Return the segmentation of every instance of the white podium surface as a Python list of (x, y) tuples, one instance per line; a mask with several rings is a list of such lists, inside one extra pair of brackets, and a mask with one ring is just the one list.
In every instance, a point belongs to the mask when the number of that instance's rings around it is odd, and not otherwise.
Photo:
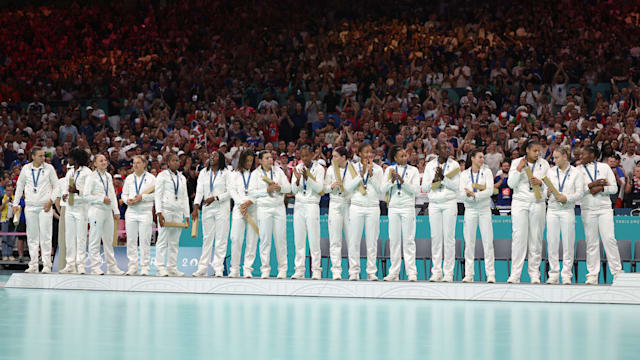
[(613, 285), (601, 285), (591, 286), (579, 284), (572, 285), (516, 284), (458, 283), (432, 283), (424, 281), (415, 282), (399, 281), (400, 282), (329, 280), (302, 280), (206, 278), (144, 277), (47, 274), (36, 274), (14, 273), (6, 284), (5, 288), (109, 291), (132, 292), (223, 294), (322, 297), (393, 299), (444, 300), (534, 302), (569, 303), (640, 304), (640, 274), (625, 274), (619, 277)]

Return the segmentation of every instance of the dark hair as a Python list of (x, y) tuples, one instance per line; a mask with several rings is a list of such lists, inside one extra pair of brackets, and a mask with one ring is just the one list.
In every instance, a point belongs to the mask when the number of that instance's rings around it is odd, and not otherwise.
[(468, 159), (474, 158), (478, 153), (483, 153), (483, 151), (479, 149), (475, 149), (471, 151), (470, 150), (468, 157)]
[(174, 157), (177, 158), (178, 158), (178, 155), (174, 153), (170, 153), (166, 155), (166, 160), (167, 162), (171, 161)]
[(404, 149), (400, 146), (396, 145), (397, 146), (393, 146), (389, 151), (388, 156), (388, 161), (393, 162), (395, 162), (395, 158), (398, 152), (402, 151)]
[(37, 146), (33, 146), (30, 151), (30, 155), (33, 156), (34, 156), (36, 152), (43, 150), (41, 147)]
[(342, 146), (334, 149), (334, 151), (338, 153), (338, 154), (347, 158), (347, 160), (350, 156), (349, 155), (349, 151), (346, 147)]
[(536, 145), (540, 145), (540, 143), (536, 140), (530, 139), (519, 149), (520, 153), (526, 153), (526, 151)]
[(357, 151), (359, 155), (360, 154), (361, 154), (363, 150), (367, 147), (371, 147), (372, 149), (372, 145), (368, 143), (364, 142), (360, 144)]
[(313, 152), (311, 146), (307, 144), (300, 146), (300, 151), (301, 151), (305, 150), (309, 152)]
[(76, 147), (69, 152), (69, 158), (73, 159), (74, 163), (78, 166), (88, 166), (89, 162), (89, 157), (88, 153), (84, 150), (77, 147)]
[(527, 150), (536, 145), (540, 145), (540, 143), (536, 140), (530, 140), (526, 143), (525, 150)]
[[(253, 151), (249, 150), (244, 150), (240, 155), (236, 170), (241, 171), (244, 169), (244, 162), (245, 164), (247, 157), (251, 157), (255, 158), (255, 155)], [(248, 170), (250, 171), (253, 169), (249, 168)], [(252, 164), (251, 168), (254, 165)]]
[[(217, 153), (218, 153), (219, 159), (218, 157), (218, 162), (217, 167), (218, 165), (218, 170), (222, 170), (225, 169), (226, 165), (226, 162), (224, 154), (220, 151), (218, 150), (214, 152)], [(211, 162), (212, 161), (208, 161), (207, 167), (210, 171), (212, 165)]]
[(436, 143), (436, 150), (440, 148), (440, 146), (444, 145), (447, 146), (448, 146), (448, 143), (446, 141), (440, 140)]
[(594, 145), (588, 145), (590, 146), (583, 147), (583, 151), (585, 151), (590, 153), (594, 155), (594, 157), (597, 157), (599, 154), (597, 147)]
[(258, 158), (260, 160), (262, 160), (266, 154), (268, 154), (272, 153), (268, 150), (264, 150), (260, 152), (259, 151)]

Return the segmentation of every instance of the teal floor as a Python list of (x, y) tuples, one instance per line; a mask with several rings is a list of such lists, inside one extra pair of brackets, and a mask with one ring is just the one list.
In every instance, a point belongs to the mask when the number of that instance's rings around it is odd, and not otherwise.
[(377, 300), (201, 295), (0, 289), (0, 359), (260, 359), (532, 359), (638, 359), (640, 351), (640, 307), (635, 306), (394, 300)]

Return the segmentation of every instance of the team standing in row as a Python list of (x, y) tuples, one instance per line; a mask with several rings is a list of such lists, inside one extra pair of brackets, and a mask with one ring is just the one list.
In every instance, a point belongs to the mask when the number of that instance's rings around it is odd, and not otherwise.
[[(328, 225), (333, 279), (341, 279), (342, 239), (346, 240), (349, 263), (349, 280), (358, 280), (360, 276), (360, 246), (364, 232), (366, 244), (366, 271), (368, 280), (377, 280), (377, 246), (380, 222), (380, 197), (388, 203), (390, 268), (385, 280), (398, 280), (403, 258), (409, 282), (417, 280), (415, 235), (416, 231), (415, 196), (421, 191), (429, 193), (429, 221), (432, 243), (432, 281), (453, 282), (457, 202), (464, 201), (464, 255), (467, 263), (473, 264), (477, 227), (481, 235), (488, 283), (495, 283), (491, 198), (494, 186), (491, 170), (484, 165), (484, 154), (476, 150), (470, 152), (471, 166), (461, 172), (458, 162), (450, 157), (448, 144), (440, 141), (436, 147), (437, 157), (427, 164), (422, 178), (417, 168), (407, 164), (407, 155), (401, 147), (392, 147), (387, 158), (394, 163), (385, 170), (373, 162), (372, 145), (362, 144), (352, 162), (345, 147), (334, 149), (331, 166), (327, 169), (312, 160), (312, 150), (305, 146), (300, 150), (301, 162), (295, 167), (290, 181), (281, 168), (274, 165), (270, 152), (257, 154), (257, 167), (253, 169), (255, 153), (248, 151), (241, 153), (237, 169), (228, 169), (223, 155), (215, 150), (199, 174), (193, 208), (191, 215), (185, 177), (179, 171), (179, 158), (172, 154), (166, 157), (168, 169), (155, 177), (146, 170), (146, 158), (137, 155), (133, 163), (134, 172), (125, 179), (121, 198), (128, 206), (125, 217), (129, 265), (126, 275), (139, 275), (150, 275), (150, 248), (154, 206), (159, 226), (155, 262), (158, 276), (182, 276), (176, 265), (181, 230), (202, 215), (203, 242), (201, 259), (193, 276), (206, 276), (213, 252), (212, 266), (215, 277), (222, 277), (229, 235), (231, 240), (230, 277), (239, 277), (243, 243), (246, 238), (243, 277), (251, 278), (258, 242), (262, 279), (270, 276), (271, 240), (275, 243), (278, 264), (277, 278), (285, 278), (287, 271), (285, 193), (296, 195), (293, 219), (295, 250), (293, 279), (304, 279), (307, 237), (309, 245), (312, 279), (321, 279), (320, 220), (319, 200), (325, 193), (330, 195)], [(550, 269), (548, 283), (571, 284), (575, 230), (575, 203), (580, 200), (587, 243), (587, 284), (597, 284), (600, 268), (600, 236), (603, 243), (611, 271), (614, 276), (622, 271), (613, 228), (613, 215), (609, 195), (617, 192), (615, 177), (608, 165), (595, 162), (595, 148), (585, 148), (579, 167), (570, 166), (570, 150), (561, 147), (552, 154), (556, 164), (553, 168), (540, 155), (540, 145), (532, 141), (526, 144), (526, 156), (513, 160), (507, 183), (514, 190), (512, 206), (512, 268), (508, 283), (518, 283), (526, 257), (531, 283), (539, 283), (543, 235), (546, 221)], [(65, 209), (66, 265), (60, 273), (101, 274), (100, 244), (104, 247), (108, 275), (126, 274), (116, 264), (112, 243), (119, 212), (112, 176), (106, 171), (107, 159), (102, 155), (96, 155), (93, 172), (89, 167), (89, 156), (84, 150), (74, 149), (69, 156), (69, 172), (58, 181), (53, 167), (45, 162), (42, 148), (31, 149), (32, 161), (21, 169), (13, 202), (15, 214), (20, 211), (19, 200), (24, 194), (27, 237), (31, 259), (27, 272), (38, 272), (38, 252), (42, 251), (43, 273), (51, 272), (52, 205), (58, 200)], [(474, 266), (466, 266), (463, 282), (473, 282)], [(88, 249), (91, 269), (86, 271), (87, 223), (89, 227)], [(561, 235), (564, 254), (558, 254)], [(565, 265), (560, 273), (560, 257)]]

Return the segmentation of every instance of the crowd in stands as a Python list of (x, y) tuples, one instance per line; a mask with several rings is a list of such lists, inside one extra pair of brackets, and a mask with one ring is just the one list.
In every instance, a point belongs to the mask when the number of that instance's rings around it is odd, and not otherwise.
[(286, 0), (276, 2), (195, 0), (191, 1), (143, 1), (31, 6), (0, 9), (0, 125), (3, 149), (0, 153), (0, 167), (6, 174), (2, 189), (16, 177), (32, 146), (41, 145), (61, 177), (66, 170), (65, 155), (76, 146), (107, 155), (117, 181), (131, 171), (132, 155), (147, 154), (154, 175), (166, 166), (162, 160), (168, 152), (178, 152), (192, 191), (206, 155), (217, 149), (225, 153), (229, 164), (235, 167), (241, 149), (271, 150), (286, 172), (299, 160), (297, 150), (301, 144), (313, 145), (316, 160), (329, 164), (332, 148), (343, 145), (355, 150), (361, 142), (373, 143), (377, 162), (385, 165), (388, 147), (400, 143), (408, 152), (409, 162), (423, 171), (437, 140), (449, 141), (456, 159), (463, 165), (470, 150), (485, 149), (486, 163), (496, 176), (497, 204), (508, 205), (510, 190), (505, 183), (510, 160), (522, 155), (520, 147), (527, 139), (536, 138), (543, 144), (543, 156), (551, 162), (554, 148), (569, 144), (576, 165), (583, 145), (598, 144), (602, 160), (615, 167), (620, 187), (618, 207), (631, 207), (640, 197), (640, 171), (635, 167), (640, 157), (640, 89), (637, 85), (640, 75), (640, 11), (636, 1), (441, 1), (421, 3), (406, 1), (343, 1), (309, 2)]

